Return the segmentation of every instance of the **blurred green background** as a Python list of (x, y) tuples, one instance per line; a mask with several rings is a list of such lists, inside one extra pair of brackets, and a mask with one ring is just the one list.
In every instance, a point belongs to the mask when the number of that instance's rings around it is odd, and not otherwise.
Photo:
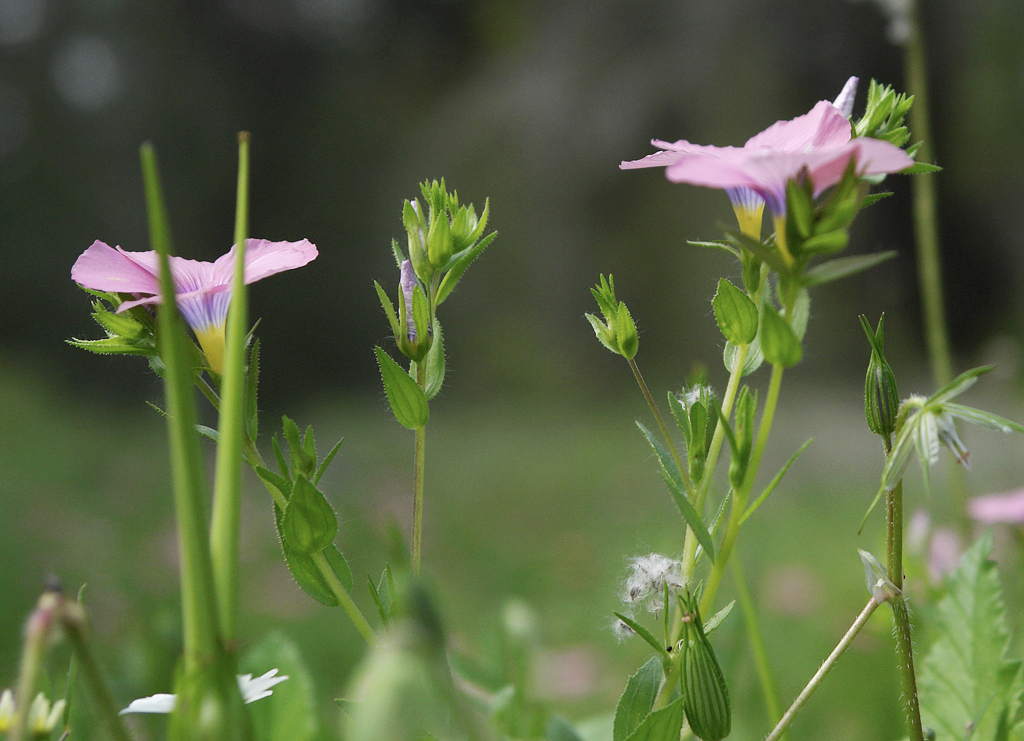
[[(316, 428), (321, 449), (346, 438), (326, 485), (343, 523), (339, 543), (360, 582), (383, 565), (382, 527), (408, 518), (412, 441), (386, 409), (371, 346), (389, 341), (371, 280), (398, 286), (389, 240), (404, 239), (399, 208), (425, 178), (441, 177), (479, 209), (488, 196), (497, 240), (442, 309), (450, 367), (446, 391), (433, 405), (429, 439), (426, 558), (457, 646), (483, 654), (506, 598), (521, 597), (538, 611), (546, 644), (540, 683), (558, 708), (574, 719), (611, 708), (626, 677), (644, 658), (642, 645), (616, 644), (608, 626), (629, 556), (681, 548), (678, 520), (632, 420), (647, 415), (625, 366), (599, 346), (583, 318), (599, 273), (612, 273), (641, 330), (640, 361), (658, 397), (702, 365), (721, 387), (720, 343), (708, 303), (718, 277), (738, 272), (726, 256), (685, 246), (685, 239), (713, 239), (732, 215), (722, 194), (667, 183), (660, 171), (621, 172), (617, 163), (648, 154), (650, 138), (730, 145), (837, 94), (850, 74), (903, 87), (902, 56), (884, 16), (872, 2), (720, 0), (393, 0), (0, 0), (0, 296), (0, 601), (0, 687), (14, 682), (21, 623), (47, 574), (58, 573), (72, 590), (87, 581), (97, 636), (122, 700), (167, 689), (177, 640), (175, 550), (162, 421), (142, 403), (160, 400), (159, 384), (141, 361), (93, 356), (63, 344), (67, 337), (96, 338), (87, 297), (68, 278), (73, 259), (96, 238), (132, 250), (148, 249), (137, 146), (148, 139), (158, 148), (178, 254), (212, 260), (230, 246), (238, 130), (253, 133), (252, 234), (274, 240), (309, 238), (321, 249), (317, 262), (254, 287), (253, 314), (262, 317), (264, 428), (269, 432), (282, 412)], [(809, 436), (817, 441), (747, 530), (740, 552), (765, 621), (783, 699), (793, 697), (864, 603), (855, 546), (878, 550), (878, 525), (854, 532), (877, 480), (878, 453), (857, 408), (867, 347), (855, 316), (886, 313), (887, 347), (904, 391), (927, 391), (906, 178), (885, 181), (894, 194), (858, 219), (850, 251), (899, 250), (896, 261), (814, 294), (804, 362), (789, 374), (767, 473)], [(958, 368), (994, 361), (1001, 365), (969, 402), (1020, 419), (1024, 197), (1024, 12), (1018, 0), (923, 3), (931, 83), (947, 305)], [(340, 614), (314, 604), (292, 584), (277, 554), (268, 499), (250, 478), (245, 531), (245, 641), (253, 643), (274, 626), (299, 641), (319, 683), (326, 717), (362, 647)], [(879, 619), (799, 721), (794, 738), (895, 738), (899, 729), (887, 619)], [(737, 705), (737, 739), (766, 729), (738, 612), (722, 629), (721, 649)], [(1020, 441), (969, 432), (975, 493), (1019, 486)], [(1017, 551), (1009, 550), (1010, 588), (1019, 589)], [(940, 521), (951, 516), (941, 495), (933, 502)]]

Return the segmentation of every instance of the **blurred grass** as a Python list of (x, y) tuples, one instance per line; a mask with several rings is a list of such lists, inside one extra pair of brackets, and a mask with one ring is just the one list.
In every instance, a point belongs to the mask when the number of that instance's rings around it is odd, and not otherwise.
[[(456, 650), (485, 658), (494, 651), (501, 611), (509, 598), (519, 598), (536, 610), (545, 647), (538, 659), (538, 691), (565, 715), (579, 719), (611, 710), (629, 673), (647, 658), (642, 642), (616, 643), (609, 626), (629, 557), (654, 552), (679, 553), (682, 541), (680, 522), (632, 419), (647, 419), (640, 400), (596, 400), (589, 406), (504, 400), (460, 406), (443, 396), (435, 401), (428, 433), (424, 560)], [(0, 363), (0, 636), (0, 686), (14, 682), (21, 626), (47, 573), (58, 574), (72, 593), (85, 583), (97, 642), (120, 701), (169, 689), (178, 643), (176, 553), (162, 420), (152, 410), (95, 407), (59, 392), (24, 368)], [(878, 514), (859, 538), (855, 531), (877, 481), (879, 448), (862, 424), (859, 388), (819, 390), (795, 373), (762, 474), (766, 479), (808, 435), (817, 440), (749, 524), (738, 548), (762, 622), (782, 702), (788, 704), (862, 608), (866, 597), (856, 546), (883, 555)], [(324, 401), (291, 414), (301, 427), (314, 424), (321, 453), (343, 435), (346, 441), (322, 484), (342, 523), (337, 541), (355, 573), (357, 599), (368, 616), (374, 613), (365, 589), (367, 574), (377, 580), (385, 558), (383, 530), (392, 519), (405, 526), (410, 506), (412, 435), (393, 421), (383, 397)], [(293, 584), (279, 556), (268, 497), (254, 476), (247, 476), (243, 518), (242, 643), (251, 646), (275, 628), (297, 641), (319, 690), (327, 734), (334, 726), (334, 702), (364, 648), (342, 613), (313, 603)], [(888, 613), (881, 610), (795, 724), (793, 739), (897, 738), (900, 728)], [(736, 738), (755, 737), (768, 729), (740, 613), (736, 609), (715, 638), (733, 695)], [(978, 461), (999, 462), (973, 474), (977, 492), (1009, 487), (1019, 473), (1020, 440), (968, 433)], [(280, 423), (269, 416), (262, 420), (262, 445)], [(1019, 566), (1008, 573), (1013, 596), (1019, 598)], [(160, 719), (146, 718), (139, 727), (160, 728)], [(912, 487), (910, 509), (925, 502)], [(998, 400), (985, 399), (985, 408), (1000, 409)], [(146, 372), (136, 363), (125, 374)], [(720, 603), (732, 599), (728, 583)]]

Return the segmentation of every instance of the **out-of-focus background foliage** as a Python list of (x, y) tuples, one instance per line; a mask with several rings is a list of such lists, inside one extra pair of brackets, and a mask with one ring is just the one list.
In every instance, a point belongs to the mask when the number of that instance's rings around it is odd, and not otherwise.
[[(347, 437), (328, 484), (343, 521), (339, 542), (360, 581), (383, 565), (382, 529), (389, 517), (407, 520), (412, 440), (392, 420), (381, 395), (372, 346), (389, 340), (371, 280), (398, 286), (389, 240), (404, 238), (399, 209), (423, 179), (441, 176), (479, 209), (488, 196), (498, 239), (443, 307), (450, 373), (431, 421), (426, 556), (457, 643), (477, 652), (508, 596), (522, 597), (538, 611), (547, 646), (541, 687), (573, 718), (611, 706), (643, 648), (615, 644), (607, 627), (628, 556), (680, 548), (677, 520), (630, 420), (645, 416), (624, 366), (596, 343), (582, 313), (593, 310), (588, 286), (610, 271), (641, 329), (641, 360), (655, 389), (677, 388), (698, 365), (725, 384), (709, 300), (719, 275), (736, 269), (723, 255), (685, 246), (685, 239), (713, 239), (732, 215), (722, 194), (667, 183), (657, 170), (621, 172), (617, 163), (648, 154), (650, 138), (730, 145), (835, 95), (850, 74), (903, 87), (902, 50), (887, 39), (887, 20), (872, 2), (779, 0), (392, 0), (0, 0), (0, 446), (0, 687), (14, 681), (21, 622), (47, 572), (74, 588), (87, 581), (97, 634), (124, 699), (167, 689), (177, 633), (173, 536), (162, 423), (142, 402), (160, 399), (159, 385), (141, 361), (92, 356), (63, 344), (66, 337), (97, 337), (86, 296), (68, 278), (73, 259), (96, 238), (132, 250), (149, 249), (137, 152), (144, 139), (158, 147), (178, 254), (210, 260), (228, 249), (232, 231), (237, 131), (253, 134), (252, 234), (272, 240), (310, 238), (321, 250), (315, 264), (257, 285), (252, 294), (264, 350), (263, 403), (268, 434), (281, 412), (316, 426), (322, 447)], [(857, 412), (866, 348), (856, 316), (886, 314), (887, 348), (906, 391), (930, 391), (923, 361), (907, 179), (893, 176), (884, 185), (896, 195), (865, 212), (854, 229), (851, 251), (899, 250), (896, 261), (814, 294), (804, 362), (790, 373), (769, 468), (809, 436), (818, 439), (793, 476), (751, 524), (744, 556), (786, 698), (793, 696), (860, 607), (863, 597), (854, 546), (877, 547), (877, 534), (854, 532), (877, 476), (878, 453)], [(983, 362), (1001, 363), (986, 385), (990, 406), (1010, 416), (1018, 408), (1024, 277), (1024, 12), (1018, 0), (923, 2), (932, 102), (947, 306), (959, 369)], [(339, 615), (313, 604), (291, 584), (276, 554), (268, 501), (252, 480), (245, 540), (247, 641), (277, 626), (303, 644), (327, 709), (359, 654), (358, 640)], [(895, 738), (895, 678), (882, 620), (802, 717), (796, 738)], [(764, 732), (756, 685), (737, 614), (721, 643), (743, 730)], [(1020, 442), (978, 434), (968, 440), (976, 450), (975, 492), (1020, 485)]]

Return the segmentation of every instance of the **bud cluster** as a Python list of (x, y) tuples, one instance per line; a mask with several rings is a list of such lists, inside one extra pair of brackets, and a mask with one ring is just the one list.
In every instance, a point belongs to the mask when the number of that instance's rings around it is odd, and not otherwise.
[(669, 406), (686, 443), (688, 469), (691, 479), (696, 482), (701, 481), (704, 475), (706, 458), (713, 438), (718, 419), (718, 409), (713, 389), (705, 383), (698, 383), (678, 395), (669, 394)]
[(635, 324), (626, 305), (618, 301), (615, 296), (613, 276), (609, 275), (606, 280), (601, 274), (599, 286), (590, 289), (599, 306), (604, 321), (589, 313), (585, 315), (592, 326), (598, 339), (606, 348), (628, 360), (633, 360), (638, 350), (638, 336)]
[(876, 331), (872, 330), (863, 314), (860, 319), (872, 349), (865, 380), (865, 413), (868, 426), (871, 431), (888, 441), (895, 432), (899, 408), (899, 397), (897, 384), (894, 373), (884, 356), (884, 315), (880, 318)]

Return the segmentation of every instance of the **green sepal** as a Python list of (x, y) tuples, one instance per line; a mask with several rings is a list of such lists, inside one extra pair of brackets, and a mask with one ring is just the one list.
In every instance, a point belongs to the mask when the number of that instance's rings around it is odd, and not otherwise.
[(392, 303), (386, 292), (378, 282), (374, 280), (374, 285), (381, 305), (385, 313), (392, 330), (396, 343), (401, 336), (401, 332), (399, 320)]
[(281, 521), (281, 533), (286, 543), (299, 553), (310, 554), (322, 551), (333, 542), (338, 530), (337, 517), (324, 496), (304, 475), (300, 475), (293, 481), (292, 492)]
[(691, 246), (701, 247), (719, 250), (731, 254), (740, 260), (742, 252), (737, 247), (726, 242), (718, 241), (700, 241), (688, 240), (687, 244)]
[(436, 269), (441, 269), (447, 264), (453, 253), (453, 244), (451, 227), (446, 214), (440, 213), (431, 225), (427, 237), (427, 251), (428, 259), (432, 267)]
[(245, 433), (250, 441), (255, 441), (258, 436), (259, 413), (258, 404), (259, 364), (259, 339), (253, 342), (250, 355), (250, 359), (245, 378), (243, 407), (245, 426)]
[(289, 468), (275, 433), (271, 438), (272, 447), (281, 477), (291, 482), (291, 476)]
[(714, 561), (715, 551), (712, 539), (699, 514), (687, 497), (681, 474), (674, 461), (657, 438), (638, 421), (637, 425), (655, 451), (659, 460), (662, 475), (677, 507), (684, 520), (688, 524), (707, 553), (709, 558)]
[(97, 302), (94, 306), (95, 312), (91, 315), (97, 323), (112, 336), (138, 341), (152, 337), (151, 329), (146, 327), (132, 316), (130, 312), (120, 313), (109, 312)]
[(804, 253), (827, 254), (842, 251), (848, 246), (849, 240), (849, 233), (844, 229), (839, 229), (833, 231), (817, 234), (806, 239), (801, 246)]
[(710, 635), (725, 619), (729, 615), (736, 604), (736, 600), (734, 599), (713, 615), (703, 626), (705, 636)]
[(425, 426), (429, 418), (428, 401), (423, 391), (407, 372), (380, 347), (375, 347), (378, 362), (387, 397), (397, 421), (408, 429), (416, 429)]
[(792, 366), (799, 362), (802, 356), (802, 349), (799, 340), (791, 327), (776, 311), (772, 306), (766, 304), (763, 308), (760, 337), (762, 352), (766, 361), (772, 364), (787, 368)]
[(727, 341), (736, 345), (750, 344), (757, 334), (758, 324), (758, 314), (756, 306), (746, 294), (725, 278), (721, 278), (715, 295), (712, 301), (714, 313), (719, 327)]
[(394, 579), (390, 564), (386, 564), (379, 582), (376, 586), (368, 574), (367, 578), (369, 591), (377, 609), (382, 625), (386, 625), (391, 621), (392, 613), (393, 597), (395, 593), (395, 586)]
[(420, 361), (426, 363), (426, 372), (424, 393), (427, 400), (434, 398), (441, 389), (445, 376), (445, 357), (441, 325), (435, 317), (433, 324), (432, 344), (424, 360)]
[(341, 438), (320, 463), (315, 474), (311, 479), (311, 482), (314, 486), (318, 484), (320, 479), (339, 450), (344, 438)]
[(118, 354), (152, 356), (156, 357), (157, 351), (152, 342), (142, 341), (137, 342), (127, 341), (119, 337), (112, 337), (97, 340), (88, 340), (70, 339), (66, 342), (75, 347), (98, 354)]
[(295, 422), (286, 416), (283, 416), (283, 434), (288, 445), (291, 468), (289, 478), (295, 479), (299, 474), (312, 478), (316, 469), (317, 460), (313, 436), (312, 427), (308, 427), (304, 436), (300, 437), (299, 430)]
[(400, 269), (402, 264), (407, 258), (396, 240), (393, 238), (391, 243), (393, 255), (395, 258), (397, 267)]
[(255, 466), (253, 470), (261, 480), (275, 487), (281, 494), (286, 501), (291, 495), (292, 485), (290, 480), (272, 472), (261, 466)]
[(795, 235), (805, 240), (813, 234), (814, 218), (814, 212), (813, 196), (810, 178), (795, 178), (789, 180), (786, 185), (787, 215), (787, 226), (792, 226), (796, 230)]
[(805, 271), (801, 279), (801, 283), (805, 288), (827, 283), (860, 273), (894, 257), (898, 254), (895, 250), (864, 255), (857, 255), (837, 258), (817, 265)]
[(629, 678), (616, 707), (613, 724), (613, 741), (625, 741), (652, 711), (664, 674), (661, 659), (657, 656), (652, 657)]
[(436, 305), (440, 305), (448, 296), (455, 287), (465, 271), (469, 266), (497, 236), (497, 232), (492, 232), (473, 246), (453, 255), (453, 263), (451, 269), (446, 273), (439, 286), (436, 298)]
[(683, 698), (679, 698), (668, 705), (649, 714), (626, 741), (674, 741), (680, 737), (684, 717)]
[(663, 660), (669, 660), (671, 657), (666, 648), (648, 629), (630, 617), (621, 613), (615, 612), (614, 615), (659, 653)]

